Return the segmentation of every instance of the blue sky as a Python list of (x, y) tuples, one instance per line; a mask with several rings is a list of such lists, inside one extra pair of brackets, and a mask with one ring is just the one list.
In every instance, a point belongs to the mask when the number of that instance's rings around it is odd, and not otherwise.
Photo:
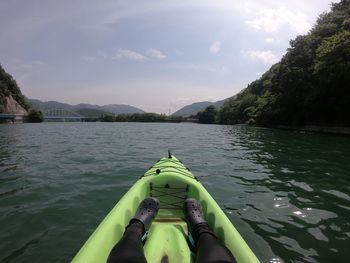
[(26, 96), (43, 100), (54, 100), (74, 104), (80, 103), (105, 104), (129, 104), (149, 111), (167, 114), (193, 102), (209, 100), (214, 101), (232, 96), (256, 79), (282, 57), (289, 45), (289, 40), (309, 31), (320, 13), (329, 10), (330, 1), (324, 0), (291, 1), (263, 0), (236, 1), (232, 0), (165, 0), (129, 1), (107, 0), (100, 1), (84, 0), (69, 1), (37, 0), (0, 0), (0, 62), (10, 74), (14, 76)]

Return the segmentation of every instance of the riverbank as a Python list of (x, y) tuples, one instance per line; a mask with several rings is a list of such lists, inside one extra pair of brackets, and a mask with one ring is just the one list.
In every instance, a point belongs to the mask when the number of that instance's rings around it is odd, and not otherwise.
[(286, 130), (292, 130), (309, 132), (322, 133), (329, 134), (346, 135), (350, 135), (350, 127), (339, 127), (319, 126), (310, 125), (302, 126), (292, 126), (282, 125), (278, 125), (274, 127), (272, 128), (274, 128)]

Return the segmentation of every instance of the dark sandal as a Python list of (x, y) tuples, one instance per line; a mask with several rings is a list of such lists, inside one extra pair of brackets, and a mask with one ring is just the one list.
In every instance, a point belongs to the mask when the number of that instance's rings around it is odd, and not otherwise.
[(148, 231), (153, 220), (156, 216), (158, 212), (159, 208), (159, 201), (157, 198), (151, 197), (147, 197), (149, 198), (144, 199), (139, 206), (137, 211), (132, 219), (137, 220), (143, 223), (145, 233), (148, 232)]

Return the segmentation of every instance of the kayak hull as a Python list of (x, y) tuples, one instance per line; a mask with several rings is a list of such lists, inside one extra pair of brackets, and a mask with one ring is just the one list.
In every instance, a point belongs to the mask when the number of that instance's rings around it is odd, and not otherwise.
[(257, 258), (227, 217), (215, 201), (202, 185), (192, 174), (176, 157), (172, 156), (172, 158), (166, 157), (160, 160), (146, 172), (144, 176), (137, 181), (119, 201), (97, 228), (74, 258), (72, 262), (106, 262), (109, 254), (114, 245), (119, 241), (123, 234), (125, 228), (135, 213), (141, 201), (148, 196), (152, 196), (157, 197), (160, 201), (161, 206), (157, 216), (149, 229), (149, 235), (143, 249), (148, 262), (167, 262), (190, 263), (195, 261), (195, 256), (191, 251), (187, 242), (187, 226), (182, 209), (183, 201), (188, 197), (195, 198), (200, 201), (203, 207), (203, 213), (208, 223), (215, 233), (234, 255), (238, 263), (250, 263), (259, 262)]

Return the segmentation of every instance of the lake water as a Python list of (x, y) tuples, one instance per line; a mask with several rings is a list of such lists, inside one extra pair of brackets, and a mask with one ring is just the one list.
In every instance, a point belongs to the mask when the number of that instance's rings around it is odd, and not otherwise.
[(69, 262), (104, 217), (127, 190), (153, 163), (166, 154), (168, 148), (190, 168), (216, 200), (262, 262), (350, 262), (350, 138), (326, 135), (312, 134), (239, 126), (227, 126), (188, 124), (114, 123), (43, 123), (36, 124), (0, 125), (0, 262)]

